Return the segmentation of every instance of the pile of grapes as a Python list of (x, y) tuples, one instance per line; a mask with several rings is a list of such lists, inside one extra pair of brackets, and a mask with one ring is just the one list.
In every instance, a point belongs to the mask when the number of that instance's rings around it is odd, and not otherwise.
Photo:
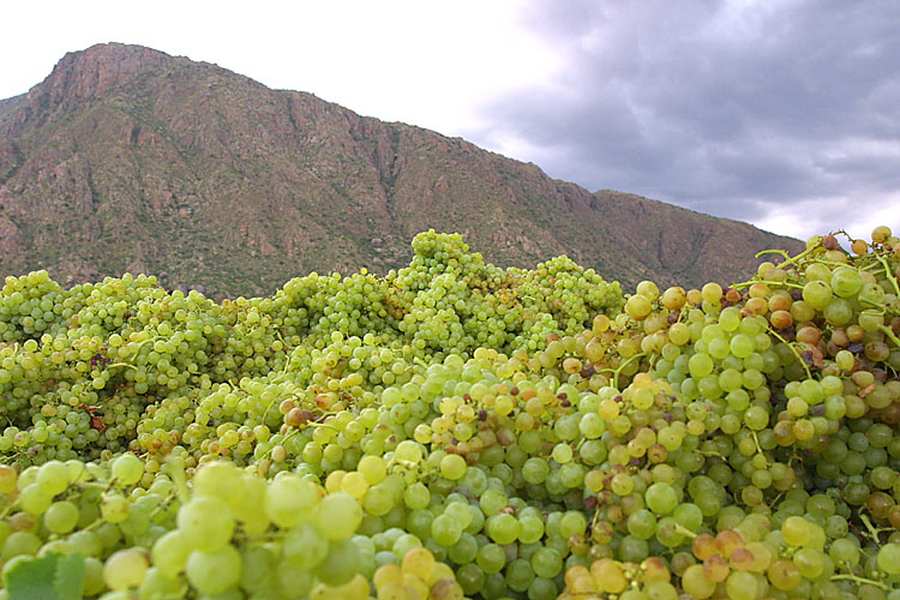
[(629, 600), (732, 599), (900, 600), (900, 240), (880, 226), (869, 241), (817, 236), (797, 257), (772, 250), (751, 281), (686, 290), (641, 282), (632, 295), (563, 257), (527, 270), (490, 266), (458, 236), (427, 232), (415, 237), (411, 265), (381, 277), (362, 271), (349, 277), (313, 274), (290, 281), (271, 297), (213, 302), (197, 292), (166, 292), (153, 277), (129, 276), (63, 289), (43, 272), (8, 278), (0, 294), (0, 520), (1, 600), (297, 600), (604, 599)]

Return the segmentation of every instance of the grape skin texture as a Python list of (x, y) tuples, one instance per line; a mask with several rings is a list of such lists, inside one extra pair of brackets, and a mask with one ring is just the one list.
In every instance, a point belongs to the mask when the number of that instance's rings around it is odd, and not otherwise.
[(530, 270), (490, 266), (458, 236), (428, 232), (415, 236), (410, 266), (386, 274), (311, 274), (291, 280), (270, 297), (214, 302), (198, 293), (166, 292), (151, 277), (127, 275), (65, 289), (43, 272), (7, 278), (0, 294), (0, 407), (8, 424), (0, 435), (0, 560), (4, 561), (0, 598), (10, 597), (17, 570), (49, 554), (69, 554), (85, 561), (84, 597), (104, 600), (206, 598), (220, 600), (529, 598), (648, 600), (795, 598), (900, 600), (900, 242), (888, 228), (876, 228), (870, 241), (850, 240), (848, 254), (832, 236), (814, 238), (800, 256), (763, 262), (752, 279), (732, 286), (714, 282), (689, 290), (642, 281), (631, 294), (566, 258), (552, 259)]

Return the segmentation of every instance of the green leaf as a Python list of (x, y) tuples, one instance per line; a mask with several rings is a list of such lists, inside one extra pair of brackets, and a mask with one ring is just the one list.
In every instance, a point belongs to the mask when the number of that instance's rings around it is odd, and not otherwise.
[(41, 558), (30, 558), (19, 561), (9, 569), (5, 579), (6, 587), (10, 600), (81, 600), (83, 596), (84, 570), (84, 558), (79, 555), (49, 554)]
[(85, 562), (83, 557), (79, 555), (68, 555), (61, 556), (57, 566), (56, 573), (54, 579), (54, 587), (58, 594), (60, 600), (81, 600), (83, 595), (83, 591), (85, 571)]

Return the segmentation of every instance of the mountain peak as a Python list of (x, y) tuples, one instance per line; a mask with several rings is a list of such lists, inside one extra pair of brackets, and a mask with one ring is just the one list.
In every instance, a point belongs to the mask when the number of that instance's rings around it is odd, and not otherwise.
[(112, 88), (125, 84), (146, 70), (165, 66), (179, 60), (166, 53), (142, 46), (117, 43), (95, 44), (87, 49), (67, 53), (56, 65), (48, 77), (29, 91), (27, 96), (32, 108), (39, 112), (51, 111), (56, 107), (94, 99)]
[(162, 51), (140, 45), (115, 42), (98, 43), (84, 49), (68, 52), (60, 59), (58, 65), (74, 63), (88, 64), (92, 62), (120, 62), (135, 58), (155, 57), (159, 60), (174, 60), (172, 56)]

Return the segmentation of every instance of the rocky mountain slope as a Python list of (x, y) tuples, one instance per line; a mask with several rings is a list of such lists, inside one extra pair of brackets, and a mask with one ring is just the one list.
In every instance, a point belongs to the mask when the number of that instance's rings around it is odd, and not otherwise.
[(576, 185), (548, 177), (539, 168), (421, 128), (364, 117), (307, 93), (275, 90), (223, 68), (137, 46), (105, 44), (65, 55), (47, 78), (24, 95), (0, 102), (0, 273), (17, 273), (43, 267), (66, 282), (131, 271), (159, 273), (166, 285), (200, 285), (221, 295), (269, 293), (291, 276), (311, 271), (354, 270), (363, 266), (383, 271), (407, 261), (411, 236), (424, 229), (462, 232), (472, 247), (500, 265), (529, 265), (563, 253), (629, 285), (643, 278), (692, 284), (711, 279), (728, 282), (753, 270), (752, 253), (768, 247), (797, 247), (798, 243), (738, 222), (715, 218), (632, 195), (609, 191), (592, 193)]

